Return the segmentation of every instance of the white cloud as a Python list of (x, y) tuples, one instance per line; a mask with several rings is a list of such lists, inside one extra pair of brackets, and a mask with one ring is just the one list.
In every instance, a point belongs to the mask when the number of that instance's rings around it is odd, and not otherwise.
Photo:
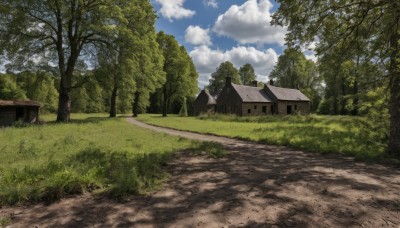
[(208, 47), (204, 45), (199, 47), (194, 48), (189, 54), (192, 58), (195, 65), (200, 75), (199, 80), (199, 85), (201, 89), (207, 84), (210, 77), (211, 73), (215, 72), (217, 67), (224, 61), (231, 61), (237, 69), (247, 63), (252, 64), (258, 77), (256, 78), (260, 81), (266, 82), (268, 79), (267, 77), (272, 70), (278, 60), (278, 56), (276, 52), (272, 49), (268, 49), (264, 51), (257, 50), (253, 47), (246, 47), (242, 46), (234, 47), (230, 50), (224, 51), (217, 50), (213, 50)]
[(318, 58), (316, 55), (315, 49), (317, 45), (317, 42), (315, 41), (313, 42), (310, 43), (310, 44), (303, 48), (303, 52), (306, 58), (306, 59), (311, 60), (315, 62), (317, 62)]
[(233, 5), (223, 14), (219, 16), (214, 26), (213, 31), (220, 35), (230, 37), (243, 44), (247, 43), (270, 44), (278, 44), (283, 46), (285, 42), (284, 40), (287, 29), (284, 27), (270, 25), (271, 20), (272, 20), (270, 11), (274, 5), (268, 0), (248, 0), (242, 5)]
[(214, 8), (218, 8), (218, 5), (217, 0), (203, 0), (203, 4), (210, 7)]
[(186, 0), (157, 0), (155, 1), (161, 5), (160, 13), (161, 11), (162, 16), (170, 20), (171, 22), (174, 18), (175, 19), (189, 18), (195, 15), (196, 11), (190, 10), (183, 7), (184, 1)]
[(185, 35), (185, 41), (194, 45), (211, 45), (211, 39), (209, 33), (209, 29), (202, 29), (201, 27), (197, 26), (190, 25), (186, 30)]

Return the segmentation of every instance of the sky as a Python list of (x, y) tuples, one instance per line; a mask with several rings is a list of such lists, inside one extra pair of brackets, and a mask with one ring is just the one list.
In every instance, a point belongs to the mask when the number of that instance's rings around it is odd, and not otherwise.
[[(162, 31), (175, 37), (181, 45), (185, 46), (194, 63), (199, 74), (199, 87), (202, 88), (209, 83), (209, 79), (211, 75), (222, 62), (227, 61), (231, 61), (238, 69), (246, 63), (252, 64), (257, 74), (257, 80), (267, 82), (269, 73), (271, 72), (279, 57), (285, 49), (284, 39), (288, 28), (269, 25), (271, 21), (271, 16), (279, 7), (275, 1), (271, 0), (150, 0), (156, 10), (159, 17), (156, 23), (156, 27), (157, 31)], [(305, 54), (308, 59), (315, 60), (315, 55), (308, 50)]]

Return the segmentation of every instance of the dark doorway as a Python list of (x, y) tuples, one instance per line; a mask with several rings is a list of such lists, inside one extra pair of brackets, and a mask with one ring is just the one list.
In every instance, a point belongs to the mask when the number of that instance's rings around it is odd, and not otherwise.
[(24, 119), (24, 108), (18, 107), (20, 108), (16, 108), (16, 121), (21, 120), (19, 119)]
[(289, 105), (287, 107), (287, 114), (292, 114), (292, 107), (293, 106)]
[(267, 106), (263, 106), (262, 108), (262, 112), (265, 113), (267, 112)]

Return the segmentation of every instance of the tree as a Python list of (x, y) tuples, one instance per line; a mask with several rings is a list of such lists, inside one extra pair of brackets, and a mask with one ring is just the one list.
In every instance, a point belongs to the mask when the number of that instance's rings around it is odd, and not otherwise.
[(210, 84), (208, 85), (208, 89), (210, 93), (214, 96), (215, 96), (219, 95), (225, 85), (226, 77), (231, 77), (233, 83), (240, 84), (239, 73), (239, 71), (235, 68), (231, 62), (227, 61), (222, 63), (221, 63), (214, 73), (211, 74), (211, 79), (209, 80)]
[(241, 84), (245, 85), (249, 85), (254, 81), (256, 80), (256, 75), (253, 66), (250, 64), (248, 63), (239, 68), (239, 72)]
[(134, 95), (133, 114), (134, 118), (138, 116), (140, 105), (141, 105), (143, 110), (148, 104), (149, 94), (153, 92), (164, 84), (166, 80), (166, 76), (163, 70), (164, 57), (161, 51), (157, 42), (157, 35), (155, 31), (154, 26), (142, 36), (143, 44), (137, 48), (137, 52), (135, 53), (135, 57), (139, 64), (137, 72), (134, 78), (136, 85), (136, 89)]
[(60, 77), (59, 94), (57, 121), (68, 122), (70, 118), (71, 93), (76, 65), (79, 60), (89, 60), (100, 46), (112, 46), (116, 37), (132, 37), (134, 34), (132, 30), (128, 29), (130, 18), (140, 14), (141, 0), (121, 0), (117, 1), (107, 0), (55, 0), (51, 1), (15, 0), (3, 0), (0, 4), (0, 47), (4, 47), (3, 53), (6, 53), (8, 57), (21, 66), (29, 60), (28, 56), (33, 56), (34, 59), (47, 61), (57, 65)]
[(273, 70), (270, 74), (268, 78), (275, 80), (275, 84), (282, 87), (289, 88), (299, 89), (309, 97), (311, 101), (311, 110), (314, 111), (318, 108), (319, 103), (321, 99), (320, 92), (321, 94), (321, 78), (316, 64), (312, 61), (306, 59), (303, 53), (293, 48), (287, 48), (281, 56), (279, 56), (278, 61)]
[(53, 76), (48, 73), (41, 71), (35, 73), (33, 72), (26, 71), (15, 75), (17, 82), (18, 86), (26, 92), (27, 97), (31, 100), (39, 101), (43, 104), (42, 109), (41, 107), (42, 112), (50, 112), (54, 113), (57, 109), (57, 90), (55, 86), (55, 81)]
[(15, 75), (7, 74), (0, 74), (0, 99), (8, 99), (6, 100), (13, 99), (19, 99), (23, 100), (27, 99), (25, 91), (18, 86), (16, 82), (16, 78)]
[(173, 36), (165, 34), (164, 32), (159, 32), (157, 36), (159, 47), (162, 52), (164, 57), (164, 61), (163, 70), (166, 74), (166, 80), (162, 88), (163, 100), (162, 105), (163, 115), (165, 118), (172, 102), (176, 99), (182, 99), (182, 98), (190, 95), (194, 95), (197, 90), (197, 82), (198, 74), (192, 61), (185, 48), (180, 46)]
[(371, 59), (379, 60), (386, 65), (387, 76), (389, 77), (390, 99), (389, 97), (390, 129), (390, 136), (387, 150), (389, 154), (400, 157), (400, 113), (400, 10), (399, 12), (400, 4), (398, 1), (388, 1), (384, 0), (368, 1), (337, 0), (321, 1), (313, 0), (305, 1), (277, 0), (280, 4), (278, 11), (274, 14), (272, 23), (276, 25), (287, 25), (289, 32), (286, 36), (289, 46), (306, 44), (318, 39), (319, 43), (316, 50), (320, 56), (334, 49), (340, 50), (343, 54), (351, 52), (362, 47), (363, 52)]

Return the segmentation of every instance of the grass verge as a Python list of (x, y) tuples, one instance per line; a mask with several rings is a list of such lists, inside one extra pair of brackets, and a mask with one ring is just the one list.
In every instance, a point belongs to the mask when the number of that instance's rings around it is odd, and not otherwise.
[(222, 115), (193, 117), (186, 117), (170, 116), (167, 118), (163, 118), (158, 115), (146, 114), (148, 115), (142, 115), (137, 119), (146, 123), (176, 129), (236, 138), (269, 144), (289, 146), (293, 148), (322, 153), (336, 153), (350, 155), (359, 160), (368, 161), (375, 161), (385, 159), (385, 144), (376, 139), (375, 134), (366, 134), (365, 129), (361, 127), (360, 123), (362, 119), (360, 117), (338, 116), (320, 116), (314, 115), (302, 116), (298, 115), (288, 116), (243, 117)]
[[(84, 192), (92, 192), (109, 196), (113, 198), (123, 198), (131, 194), (142, 194), (159, 187), (166, 177), (161, 168), (162, 164), (168, 161), (173, 153), (177, 151), (187, 150), (196, 152), (204, 151), (215, 157), (222, 156), (221, 144), (211, 144), (188, 140), (146, 130), (129, 124), (123, 118), (111, 119), (101, 114), (90, 115), (76, 114), (72, 123), (66, 124), (49, 123), (24, 127), (20, 126), (0, 129), (0, 205), (12, 205), (24, 202), (52, 202), (67, 195), (80, 194)], [(53, 118), (46, 115), (47, 120)]]

